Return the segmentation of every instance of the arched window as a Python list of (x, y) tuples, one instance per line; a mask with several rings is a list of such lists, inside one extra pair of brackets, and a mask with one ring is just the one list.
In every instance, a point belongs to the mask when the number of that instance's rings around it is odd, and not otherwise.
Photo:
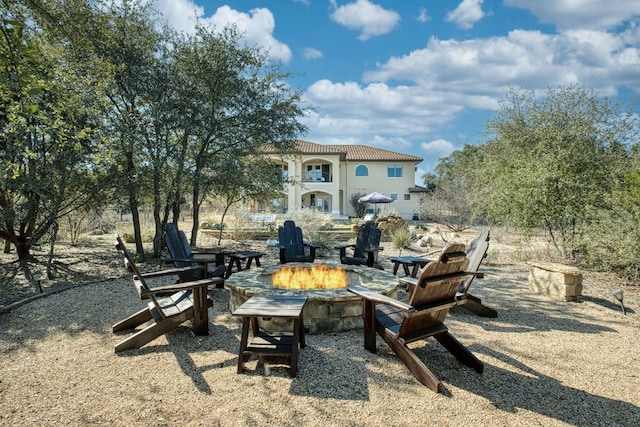
[(355, 176), (368, 176), (368, 167), (365, 165), (360, 165), (356, 167), (355, 172)]

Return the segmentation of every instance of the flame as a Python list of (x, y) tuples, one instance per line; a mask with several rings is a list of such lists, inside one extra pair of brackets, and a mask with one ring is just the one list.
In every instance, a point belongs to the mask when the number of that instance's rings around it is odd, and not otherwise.
[(345, 288), (347, 285), (347, 278), (345, 270), (338, 267), (330, 267), (319, 265), (311, 268), (297, 266), (292, 268), (287, 266), (282, 267), (272, 275), (272, 286), (287, 289), (334, 289)]

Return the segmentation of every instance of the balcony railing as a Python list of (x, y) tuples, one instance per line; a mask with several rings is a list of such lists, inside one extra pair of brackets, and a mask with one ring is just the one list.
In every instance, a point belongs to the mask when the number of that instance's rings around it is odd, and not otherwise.
[(307, 172), (303, 173), (302, 177), (302, 181), (305, 182), (332, 182), (331, 176), (327, 174), (324, 175), (320, 172), (310, 171), (312, 172)]

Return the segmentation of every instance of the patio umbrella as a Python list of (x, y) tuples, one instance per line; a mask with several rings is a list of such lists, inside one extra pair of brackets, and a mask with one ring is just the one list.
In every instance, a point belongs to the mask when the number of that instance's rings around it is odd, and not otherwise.
[(390, 203), (394, 201), (394, 199), (381, 193), (375, 192), (368, 194), (359, 198), (357, 202), (366, 203)]

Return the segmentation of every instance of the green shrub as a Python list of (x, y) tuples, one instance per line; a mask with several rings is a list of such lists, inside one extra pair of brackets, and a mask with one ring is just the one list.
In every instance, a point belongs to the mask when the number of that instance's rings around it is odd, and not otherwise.
[(391, 238), (394, 248), (399, 250), (399, 253), (401, 253), (403, 249), (408, 249), (411, 245), (415, 239), (415, 233), (411, 232), (408, 227), (404, 226), (405, 227), (399, 227), (390, 231)]
[(320, 246), (315, 253), (319, 256), (325, 256), (329, 254), (333, 251), (336, 244), (334, 237), (331, 234), (318, 231), (308, 235), (308, 240), (315, 245)]

